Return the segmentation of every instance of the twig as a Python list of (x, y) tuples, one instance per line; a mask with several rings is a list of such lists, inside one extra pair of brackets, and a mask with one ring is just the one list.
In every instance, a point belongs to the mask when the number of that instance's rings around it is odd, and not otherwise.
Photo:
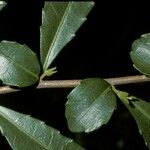
[[(37, 87), (37, 89), (50, 88), (72, 88), (80, 84), (81, 80), (53, 80), (49, 81), (41, 81)], [(104, 79), (112, 85), (119, 85), (135, 83), (146, 82), (150, 82), (150, 77), (147, 77), (143, 75), (137, 75), (133, 76), (119, 77), (114, 78), (110, 78)], [(4, 87), (0, 87), (0, 94), (2, 94), (14, 92), (19, 91), (19, 89), (15, 89), (11, 88), (8, 86), (2, 86)]]

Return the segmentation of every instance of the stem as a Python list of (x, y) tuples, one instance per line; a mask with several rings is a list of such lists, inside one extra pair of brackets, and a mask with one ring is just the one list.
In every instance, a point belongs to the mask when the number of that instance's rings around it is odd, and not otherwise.
[[(80, 84), (81, 80), (53, 80), (49, 81), (41, 81), (37, 87), (37, 89), (48, 88), (73, 88)], [(146, 77), (145, 75), (137, 75), (133, 76), (120, 77), (114, 78), (110, 78), (104, 79), (112, 85), (119, 85), (135, 83), (146, 82), (150, 82), (150, 77)], [(4, 87), (0, 87), (0, 94), (2, 94), (14, 92), (19, 91), (19, 89), (15, 89), (11, 88), (8, 86), (2, 86)]]

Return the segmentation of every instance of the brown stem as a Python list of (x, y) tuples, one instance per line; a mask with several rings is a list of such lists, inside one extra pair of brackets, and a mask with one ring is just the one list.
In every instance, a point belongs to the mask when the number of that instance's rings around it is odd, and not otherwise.
[[(37, 87), (37, 89), (48, 88), (72, 88), (80, 84), (81, 80), (53, 80), (49, 81), (41, 81)], [(119, 77), (114, 78), (110, 78), (104, 79), (112, 85), (119, 85), (135, 83), (146, 82), (150, 82), (150, 77), (147, 77), (143, 75), (137, 75), (133, 76)], [(2, 86), (4, 87), (0, 87), (0, 94), (10, 93), (12, 92), (19, 91), (18, 89), (14, 89), (9, 87), (10, 86)]]

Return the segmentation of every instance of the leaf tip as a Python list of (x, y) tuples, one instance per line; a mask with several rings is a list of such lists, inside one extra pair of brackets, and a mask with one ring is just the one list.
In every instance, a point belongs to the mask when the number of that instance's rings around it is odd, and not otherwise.
[(4, 1), (0, 1), (0, 10), (6, 6), (8, 4)]
[(94, 3), (96, 2), (92, 1), (89, 3), (93, 6), (96, 4)]

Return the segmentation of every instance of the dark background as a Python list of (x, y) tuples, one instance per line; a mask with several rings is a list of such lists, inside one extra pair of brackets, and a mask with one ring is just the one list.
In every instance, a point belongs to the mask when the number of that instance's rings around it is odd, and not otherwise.
[[(89, 15), (86, 23), (81, 27), (76, 36), (63, 50), (55, 60), (51, 67), (57, 66), (58, 73), (49, 79), (82, 79), (92, 77), (99, 77), (103, 78), (125, 76), (139, 74), (132, 66), (132, 63), (129, 56), (132, 42), (142, 34), (150, 32), (150, 14), (148, 2), (143, 1), (134, 3), (123, 1), (119, 2), (115, 1), (111, 2), (107, 1), (103, 2), (97, 0), (95, 6)], [(34, 90), (29, 89), (28, 91), (25, 91), (3, 95), (0, 95), (0, 105), (8, 107), (12, 109), (26, 114), (30, 114), (34, 117), (43, 120), (49, 125), (60, 130), (63, 135), (73, 138), (80, 143), (81, 142), (84, 147), (90, 150), (136, 150), (137, 148), (140, 150), (147, 150), (147, 149), (141, 136), (139, 135), (137, 127), (132, 117), (121, 103), (118, 101), (118, 107), (109, 123), (105, 126), (94, 132), (89, 134), (83, 134), (82, 137), (82, 141), (78, 141), (77, 137), (82, 136), (77, 134), (73, 134), (67, 129), (66, 120), (64, 116), (64, 108), (67, 94), (72, 90), (70, 89), (52, 89)], [(0, 12), (0, 40), (8, 40), (26, 44), (35, 52), (39, 55), (39, 27), (41, 23), (41, 9), (45, 1), (41, 0), (32, 0), (28, 1), (24, 0), (7, 0), (8, 4), (7, 7)], [(118, 86), (119, 89), (128, 91), (128, 92), (146, 100), (149, 100), (149, 83), (137, 84)], [(4, 137), (0, 136), (0, 149), (10, 149)]]

